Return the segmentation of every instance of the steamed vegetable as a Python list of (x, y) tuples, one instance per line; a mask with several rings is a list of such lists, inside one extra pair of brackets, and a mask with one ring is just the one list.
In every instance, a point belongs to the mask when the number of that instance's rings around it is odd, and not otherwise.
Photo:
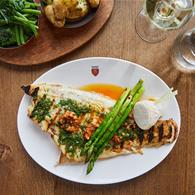
[(127, 88), (123, 93), (116, 103), (111, 112), (108, 114), (107, 115), (103, 122), (95, 132), (89, 141), (89, 142), (86, 143), (85, 147), (85, 151), (89, 150), (88, 151), (88, 158), (90, 155), (91, 151), (92, 151), (94, 146), (99, 140), (104, 133), (108, 127), (112, 123), (119, 112), (119, 111), (128, 95), (130, 91), (130, 88)]
[(10, 46), (21, 45), (25, 43), (34, 33), (35, 37), (38, 33), (38, 29), (37, 22), (38, 16), (41, 12), (36, 8), (40, 5), (36, 3), (35, 3), (31, 0), (1, 0), (0, 3), (0, 47), (6, 47)]
[[(102, 132), (101, 138), (97, 139), (93, 143), (89, 149), (88, 152), (88, 157), (90, 160), (87, 170), (87, 174), (89, 174), (92, 170), (94, 166), (95, 161), (97, 160), (99, 156), (103, 151), (116, 132), (120, 127), (126, 119), (131, 111), (132, 111), (135, 104), (140, 98), (144, 91), (144, 89), (142, 85), (143, 81), (141, 80), (140, 80), (133, 89), (133, 90), (129, 92), (130, 93), (126, 96), (125, 100), (115, 118), (112, 123), (108, 125), (108, 126), (104, 132), (104, 135)], [(103, 121), (102, 125), (104, 123)], [(120, 97), (119, 100), (121, 99)], [(117, 102), (116, 105), (118, 102), (117, 100)]]

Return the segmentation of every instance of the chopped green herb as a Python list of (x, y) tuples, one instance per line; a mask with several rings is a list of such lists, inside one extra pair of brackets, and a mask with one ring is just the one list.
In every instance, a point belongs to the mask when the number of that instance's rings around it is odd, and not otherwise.
[[(82, 148), (84, 147), (85, 142), (83, 136), (81, 132), (73, 133), (63, 130), (60, 131), (59, 139), (60, 140), (58, 140), (61, 145), (66, 145), (66, 152), (72, 155), (74, 155), (77, 149), (80, 149), (82, 152)], [(81, 151), (81, 155), (84, 155), (83, 151), (82, 153)]]
[(39, 122), (40, 122), (45, 119), (45, 116), (49, 116), (51, 117), (49, 113), (49, 111), (52, 105), (52, 101), (48, 98), (47, 99), (45, 94), (35, 106), (33, 111), (32, 112), (31, 117), (35, 117), (35, 119)]
[(82, 114), (89, 113), (91, 109), (90, 108), (89, 106), (79, 104), (75, 101), (70, 99), (65, 99), (67, 100), (60, 100), (59, 105), (65, 109), (66, 109), (73, 112), (78, 116), (80, 116)]
[(129, 140), (133, 140), (135, 138), (135, 134), (134, 133), (131, 129), (129, 130), (125, 128), (122, 128), (118, 130), (117, 133), (117, 134), (122, 141), (125, 141), (131, 139)]
[(112, 148), (113, 148), (114, 143), (111, 141), (106, 145), (105, 149), (108, 150)]

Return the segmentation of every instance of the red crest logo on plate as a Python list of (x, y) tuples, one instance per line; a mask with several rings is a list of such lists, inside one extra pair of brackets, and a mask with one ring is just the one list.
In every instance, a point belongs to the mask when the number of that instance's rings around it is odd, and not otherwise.
[(95, 76), (97, 76), (99, 73), (99, 66), (92, 66), (91, 73)]

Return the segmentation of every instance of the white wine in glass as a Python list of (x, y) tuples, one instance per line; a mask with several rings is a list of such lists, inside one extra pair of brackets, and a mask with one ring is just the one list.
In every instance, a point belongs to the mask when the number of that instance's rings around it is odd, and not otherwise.
[(194, 0), (145, 0), (144, 5), (144, 7), (138, 15), (136, 19), (136, 30), (139, 36), (144, 40), (148, 42), (154, 43), (159, 42), (165, 39), (167, 34), (167, 31), (177, 29), (181, 27), (188, 22), (191, 17), (193, 16), (193, 12)]

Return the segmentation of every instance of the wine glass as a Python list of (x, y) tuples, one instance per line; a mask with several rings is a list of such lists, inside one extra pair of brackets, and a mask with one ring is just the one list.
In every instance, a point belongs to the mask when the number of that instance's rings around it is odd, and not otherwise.
[(178, 29), (187, 23), (193, 15), (194, 3), (195, 0), (145, 0), (143, 9), (140, 12), (136, 18), (136, 22), (135, 25), (137, 34), (144, 40), (151, 43), (156, 43), (166, 39), (167, 35), (167, 31), (171, 30)]

